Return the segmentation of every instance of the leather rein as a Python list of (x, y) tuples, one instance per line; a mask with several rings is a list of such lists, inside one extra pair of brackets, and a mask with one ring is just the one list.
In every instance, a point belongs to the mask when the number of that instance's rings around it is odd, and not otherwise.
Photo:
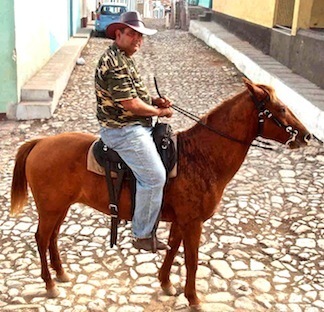
[[(251, 93), (250, 94), (252, 100), (256, 107), (258, 111), (258, 130), (257, 137), (263, 134), (264, 127), (264, 123), (267, 118), (273, 121), (278, 127), (283, 128), (290, 134), (290, 137), (285, 144), (287, 145), (291, 142), (295, 141), (296, 137), (298, 134), (298, 130), (289, 125), (287, 127), (267, 109), (266, 110), (265, 106), (270, 100), (270, 96), (268, 92), (263, 88), (259, 86), (267, 95), (264, 99), (260, 101)], [(243, 145), (250, 145), (264, 149), (273, 150), (271, 143), (266, 142), (258, 140), (257, 141), (268, 146), (262, 146), (255, 144), (251, 144), (239, 139), (235, 138), (212, 127), (202, 122), (199, 117), (189, 112), (174, 104), (172, 106), (175, 110), (211, 131), (225, 138)], [(156, 78), (154, 76), (154, 82), (157, 93), (160, 97), (162, 97), (159, 91)]]

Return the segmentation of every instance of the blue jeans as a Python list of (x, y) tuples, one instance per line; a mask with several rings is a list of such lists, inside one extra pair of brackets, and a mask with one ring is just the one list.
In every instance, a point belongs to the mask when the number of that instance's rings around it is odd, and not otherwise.
[(132, 228), (134, 237), (139, 238), (147, 238), (151, 237), (153, 228), (161, 208), (163, 194), (163, 190), (166, 180), (166, 172), (164, 166), (155, 146), (152, 136), (152, 127), (144, 127), (140, 125), (133, 125), (131, 126), (125, 126), (121, 128), (101, 128), (100, 133), (102, 140), (108, 147), (113, 149), (118, 152), (120, 156), (132, 170), (136, 178), (136, 185), (135, 208), (134, 215), (132, 221)]

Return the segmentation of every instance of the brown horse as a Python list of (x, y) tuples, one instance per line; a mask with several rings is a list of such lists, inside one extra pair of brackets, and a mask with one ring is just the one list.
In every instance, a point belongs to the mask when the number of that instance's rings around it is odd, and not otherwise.
[[(185, 262), (187, 273), (185, 288), (185, 295), (191, 306), (199, 306), (195, 283), (198, 260), (198, 250), (203, 223), (215, 213), (220, 202), (224, 188), (239, 169), (254, 139), (259, 136), (277, 141), (293, 148), (301, 147), (307, 144), (311, 137), (308, 131), (286, 106), (277, 98), (272, 87), (254, 84), (248, 80), (244, 80), (247, 89), (216, 107), (191, 128), (178, 134), (178, 176), (168, 181), (162, 212), (162, 220), (172, 222), (169, 238), (170, 251), (168, 251), (159, 273), (159, 279), (163, 290), (168, 294), (176, 294), (169, 278), (172, 264), (181, 242), (184, 244)], [(27, 200), (27, 182), (30, 187), (38, 210), (39, 221), (36, 238), (41, 261), (41, 276), (46, 284), (47, 293), (50, 298), (58, 295), (58, 291), (48, 269), (47, 250), (49, 250), (51, 264), (56, 272), (59, 281), (68, 281), (68, 275), (62, 267), (57, 244), (59, 229), (71, 205), (78, 202), (92, 207), (109, 215), (107, 204), (109, 200), (104, 177), (87, 171), (86, 165), (88, 149), (96, 137), (88, 134), (74, 133), (66, 133), (51, 137), (32, 140), (22, 145), (17, 154), (11, 190), (11, 214), (19, 214)], [(131, 220), (129, 186), (125, 185), (122, 191), (120, 203), (120, 219)]]

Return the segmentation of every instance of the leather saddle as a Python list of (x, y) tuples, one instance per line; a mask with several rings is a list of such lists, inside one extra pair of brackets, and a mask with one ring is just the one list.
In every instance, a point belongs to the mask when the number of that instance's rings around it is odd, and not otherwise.
[[(133, 214), (135, 206), (136, 179), (132, 171), (123, 160), (117, 152), (105, 145), (103, 141), (100, 139), (93, 145), (93, 154), (98, 164), (105, 169), (105, 174), (110, 200), (109, 206), (111, 218), (111, 231), (110, 246), (112, 247), (117, 244), (117, 228), (120, 221), (118, 214), (118, 206), (120, 194), (122, 187), (123, 179), (129, 179), (130, 181), (131, 200), (132, 214)], [(166, 170), (168, 174), (170, 173), (175, 166), (177, 161), (177, 156), (175, 143), (172, 139), (172, 130), (169, 124), (157, 123), (154, 128), (153, 133), (153, 138)], [(154, 238), (158, 220), (155, 227), (154, 227), (152, 235)]]

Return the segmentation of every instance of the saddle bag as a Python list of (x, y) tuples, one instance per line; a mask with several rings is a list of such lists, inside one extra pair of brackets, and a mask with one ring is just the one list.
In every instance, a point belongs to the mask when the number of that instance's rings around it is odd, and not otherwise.
[(165, 168), (168, 174), (172, 170), (175, 165), (177, 161), (177, 154), (172, 137), (173, 133), (171, 125), (167, 123), (156, 122), (156, 123), (153, 129), (152, 135), (158, 151), (160, 155)]

